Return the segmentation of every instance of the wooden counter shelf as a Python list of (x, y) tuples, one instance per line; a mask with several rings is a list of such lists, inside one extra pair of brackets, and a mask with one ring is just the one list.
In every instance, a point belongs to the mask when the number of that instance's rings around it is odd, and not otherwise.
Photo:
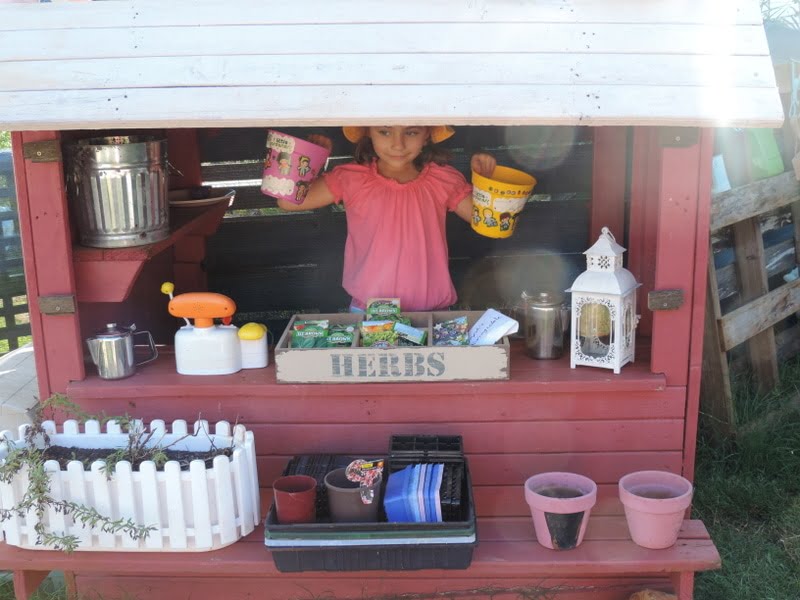
[(214, 233), (219, 226), (228, 207), (228, 202), (219, 202), (210, 206), (174, 207), (170, 209), (170, 233), (168, 237), (152, 244), (125, 248), (93, 248), (77, 245), (72, 248), (78, 301), (83, 302), (121, 302), (127, 298), (145, 262), (167, 249), (178, 245), (194, 237), (200, 244), (204, 244), (204, 238)]
[[(101, 592), (108, 583), (107, 576), (146, 576), (148, 585), (157, 589), (168, 584), (170, 576), (193, 576), (205, 578), (203, 585), (220, 586), (221, 591), (235, 579), (240, 587), (244, 585), (256, 593), (265, 586), (289, 599), (302, 591), (313, 596), (351, 585), (357, 578), (363, 590), (375, 595), (397, 590), (433, 593), (440, 589), (473, 590), (486, 587), (486, 581), (492, 581), (497, 590), (563, 586), (563, 593), (572, 588), (591, 593), (594, 599), (622, 598), (658, 578), (663, 586), (682, 592), (679, 597), (683, 600), (691, 597), (691, 583), (694, 572), (719, 568), (721, 559), (701, 521), (684, 520), (677, 545), (664, 550), (648, 550), (635, 545), (630, 539), (624, 517), (619, 515), (601, 516), (591, 515), (583, 544), (570, 551), (551, 551), (535, 542), (531, 519), (527, 517), (478, 519), (479, 540), (470, 568), (462, 570), (382, 571), (310, 571), (298, 573), (279, 573), (275, 567), (270, 552), (263, 546), (263, 527), (231, 546), (212, 552), (186, 553), (125, 553), (91, 552), (67, 554), (56, 551), (26, 550), (0, 544), (0, 563), (15, 573), (15, 582), (30, 582), (17, 598), (25, 598), (50, 570), (64, 570), (69, 583), (78, 571), (82, 588)], [(627, 578), (626, 583), (612, 583), (608, 578), (622, 575)], [(113, 585), (124, 587), (124, 579), (116, 578)]]
[[(159, 357), (154, 363), (141, 367), (135, 375), (124, 380), (110, 381), (91, 375), (82, 381), (72, 382), (68, 385), (67, 394), (76, 399), (104, 398), (110, 396), (117, 398), (139, 398), (190, 395), (197, 397), (242, 397), (255, 395), (262, 397), (359, 396), (405, 395), (422, 396), (461, 396), (533, 394), (587, 393), (598, 392), (606, 393), (653, 392), (663, 391), (667, 388), (665, 375), (650, 373), (649, 347), (641, 348), (635, 363), (625, 366), (617, 376), (611, 370), (583, 367), (570, 369), (568, 356), (555, 360), (534, 360), (526, 357), (521, 340), (512, 340), (510, 380), (443, 382), (310, 384), (277, 383), (272, 348), (270, 350), (270, 364), (264, 369), (243, 370), (235, 374), (218, 376), (189, 376), (176, 374), (172, 347), (159, 347)], [(86, 372), (94, 371), (90, 366)]]

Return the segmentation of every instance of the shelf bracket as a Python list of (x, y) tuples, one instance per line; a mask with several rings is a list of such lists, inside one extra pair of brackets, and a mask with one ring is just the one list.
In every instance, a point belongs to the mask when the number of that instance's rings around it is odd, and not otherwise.
[(666, 290), (655, 290), (648, 293), (647, 299), (648, 309), (652, 311), (671, 310), (678, 310), (684, 303), (684, 293), (682, 289), (668, 289)]
[(60, 142), (57, 140), (43, 140), (45, 141), (27, 142), (23, 144), (23, 154), (24, 158), (36, 163), (55, 162), (62, 162), (62, 156)]
[(50, 296), (38, 296), (38, 303), (39, 309), (42, 314), (52, 315), (75, 314), (75, 295), (52, 295)]

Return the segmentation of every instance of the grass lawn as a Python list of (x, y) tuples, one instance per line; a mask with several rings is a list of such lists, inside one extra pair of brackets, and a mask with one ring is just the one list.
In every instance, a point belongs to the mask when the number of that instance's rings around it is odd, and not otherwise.
[(739, 382), (734, 386), (739, 434), (736, 439), (715, 445), (703, 430), (699, 436), (694, 514), (705, 522), (722, 557), (723, 567), (720, 571), (697, 574), (695, 600), (800, 600), (800, 358), (782, 368), (780, 388), (765, 396), (754, 395), (748, 381)]

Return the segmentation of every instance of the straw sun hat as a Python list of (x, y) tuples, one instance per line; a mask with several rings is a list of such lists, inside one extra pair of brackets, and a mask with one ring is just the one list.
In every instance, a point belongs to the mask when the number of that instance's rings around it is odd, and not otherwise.
[[(449, 126), (433, 126), (429, 128), (432, 142), (437, 143), (441, 142), (451, 137), (455, 132), (453, 128)], [(350, 126), (352, 127), (343, 127), (343, 133), (347, 140), (353, 143), (359, 142), (367, 133), (368, 127)]]

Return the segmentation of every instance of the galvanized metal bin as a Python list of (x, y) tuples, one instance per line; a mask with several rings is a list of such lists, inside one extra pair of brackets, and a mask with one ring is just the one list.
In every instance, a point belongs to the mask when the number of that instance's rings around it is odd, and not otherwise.
[(81, 243), (87, 246), (106, 248), (128, 247), (154, 243), (169, 236), (167, 140), (141, 136), (113, 136), (81, 140), (69, 146), (67, 154), (67, 174), (73, 211), (76, 216)]

